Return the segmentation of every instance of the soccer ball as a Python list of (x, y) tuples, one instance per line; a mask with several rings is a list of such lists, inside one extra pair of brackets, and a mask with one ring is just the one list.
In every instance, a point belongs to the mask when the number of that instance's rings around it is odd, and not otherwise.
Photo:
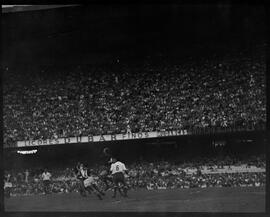
[(104, 155), (107, 156), (111, 156), (110, 149), (107, 147), (106, 146), (103, 150)]

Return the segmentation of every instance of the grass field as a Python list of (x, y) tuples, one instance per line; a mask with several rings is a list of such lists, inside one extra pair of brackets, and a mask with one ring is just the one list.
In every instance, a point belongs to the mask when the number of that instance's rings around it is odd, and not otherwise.
[(204, 188), (165, 190), (155, 190), (151, 191), (143, 190), (129, 191), (129, 198), (122, 198), (118, 195), (116, 199), (111, 199), (112, 192), (108, 192), (102, 201), (97, 199), (94, 195), (88, 195), (85, 199), (76, 193), (64, 194), (37, 195), (31, 196), (18, 196), (5, 199), (5, 210), (8, 211), (66, 211), (81, 212), (88, 211), (109, 212), (120, 211), (143, 212), (265, 212), (265, 187), (240, 187), (238, 188)]

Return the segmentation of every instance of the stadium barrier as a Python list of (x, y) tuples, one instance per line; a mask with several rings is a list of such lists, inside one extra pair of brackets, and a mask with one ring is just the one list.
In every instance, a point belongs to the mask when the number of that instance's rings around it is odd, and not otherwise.
[(259, 125), (257, 126), (235, 127), (211, 127), (187, 129), (175, 130), (169, 130), (150, 132), (128, 133), (115, 134), (107, 135), (100, 135), (92, 136), (94, 135), (83, 136), (64, 138), (60, 138), (41, 140), (42, 139), (37, 140), (33, 140), (19, 141), (16, 142), (15, 147), (43, 146), (50, 145), (66, 144), (87, 143), (92, 142), (121, 141), (125, 140), (144, 139), (152, 138), (169, 137), (177, 136), (192, 135), (208, 135), (220, 133), (246, 132), (265, 131), (265, 125)]

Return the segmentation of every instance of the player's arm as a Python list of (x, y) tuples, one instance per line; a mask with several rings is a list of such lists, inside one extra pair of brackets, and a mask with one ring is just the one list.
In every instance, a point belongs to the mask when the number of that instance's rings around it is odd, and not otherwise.
[(112, 175), (113, 169), (113, 164), (111, 164), (110, 168), (110, 172)]
[(125, 174), (128, 175), (128, 171), (125, 165), (126, 164), (122, 164), (122, 167)]
[(76, 178), (78, 179), (82, 179), (82, 176), (80, 171), (78, 171), (80, 170), (76, 168), (76, 170), (74, 172)]
[(73, 167), (73, 172), (74, 176), (76, 176), (77, 177), (79, 173), (79, 171), (76, 166), (74, 169)]

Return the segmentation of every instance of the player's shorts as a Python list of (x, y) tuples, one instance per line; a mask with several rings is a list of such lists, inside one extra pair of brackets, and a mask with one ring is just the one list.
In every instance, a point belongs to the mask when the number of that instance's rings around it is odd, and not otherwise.
[(118, 173), (113, 174), (113, 181), (116, 186), (118, 183), (125, 183), (125, 181), (124, 174), (122, 172), (118, 172)]
[(95, 181), (94, 177), (88, 177), (88, 178), (84, 180), (84, 186), (86, 187), (90, 186), (94, 184), (96, 184), (96, 179)]
[(46, 186), (49, 186), (50, 182), (50, 180), (43, 180), (43, 184)]

